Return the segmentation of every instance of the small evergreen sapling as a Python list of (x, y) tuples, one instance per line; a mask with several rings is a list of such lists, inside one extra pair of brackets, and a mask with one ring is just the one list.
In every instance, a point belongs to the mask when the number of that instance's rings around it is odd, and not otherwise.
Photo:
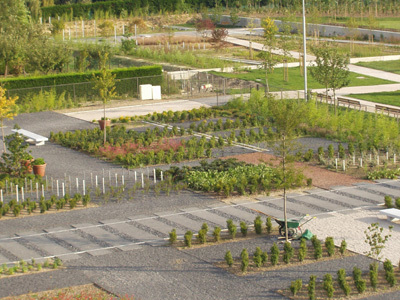
[(177, 235), (175, 227), (169, 234), (169, 240), (170, 244), (172, 244), (176, 242), (177, 240)]
[(339, 285), (347, 297), (350, 294), (351, 290), (351, 289), (348, 283), (347, 284), (346, 275), (346, 271), (343, 269), (339, 269), (337, 273), (338, 277), (338, 281)]
[(243, 221), (241, 221), (240, 224), (240, 228), (241, 232), (244, 237), (247, 236), (248, 228), (247, 224)]
[(298, 252), (298, 258), (300, 262), (304, 261), (305, 257), (306, 259), (307, 249), (307, 244), (305, 239), (303, 237), (300, 242), (300, 246)]
[(255, 252), (253, 256), (253, 260), (257, 268), (261, 267), (261, 266), (263, 263), (262, 255), (263, 253), (260, 247), (257, 247)]
[(227, 222), (227, 226), (229, 233), (230, 234), (232, 239), (235, 239), (236, 234), (237, 230), (237, 227), (236, 227), (231, 219), (228, 219)]
[(393, 205), (393, 200), (391, 196), (386, 195), (384, 198), (384, 201), (386, 208), (391, 208), (395, 207)]
[(220, 240), (220, 238), (221, 228), (217, 226), (217, 227), (214, 228), (213, 234), (215, 242), (219, 242)]
[(309, 299), (311, 300), (315, 300), (315, 291), (316, 281), (316, 277), (315, 275), (311, 275), (310, 278), (308, 286), (308, 291)]
[(347, 244), (345, 240), (343, 239), (341, 242), (341, 244), (339, 250), (341, 254), (341, 255), (345, 255), (344, 254), (347, 248)]
[(198, 241), (202, 244), (205, 244), (207, 240), (207, 231), (205, 229), (201, 229), (198, 233), (197, 237)]
[(290, 263), (291, 258), (293, 257), (294, 251), (294, 250), (290, 242), (285, 242), (284, 247), (283, 261), (287, 264)]
[(327, 250), (328, 256), (333, 256), (335, 252), (335, 247), (333, 237), (326, 237), (325, 242), (325, 246)]
[(297, 279), (297, 280), (291, 282), (291, 284), (290, 289), (294, 297), (301, 289), (302, 287), (302, 281), (301, 279)]
[(333, 297), (334, 289), (333, 284), (332, 275), (328, 273), (329, 274), (324, 275), (323, 280), (323, 288), (327, 293), (328, 298), (332, 298)]
[(378, 281), (378, 269), (379, 267), (377, 262), (373, 262), (375, 263), (371, 263), (369, 267), (369, 271), (370, 283), (374, 291), (376, 290)]
[(225, 260), (229, 267), (231, 267), (233, 264), (233, 258), (231, 252), (228, 250), (225, 255)]
[(192, 243), (193, 234), (192, 231), (187, 231), (184, 236), (184, 240), (185, 244), (187, 247), (191, 247)]
[(276, 243), (274, 242), (272, 247), (271, 248), (271, 253), (270, 257), (271, 263), (273, 266), (277, 265), (279, 258), (279, 256), (280, 252), (278, 247)]
[(262, 221), (260, 216), (257, 216), (254, 221), (254, 226), (256, 234), (261, 234), (262, 232)]
[(266, 222), (266, 229), (268, 234), (270, 234), (272, 230), (272, 224), (271, 217), (267, 217)]
[(385, 278), (388, 283), (392, 288), (397, 282), (396, 278), (394, 274), (394, 269), (392, 264), (390, 260), (386, 259), (384, 262), (383, 266), (385, 271)]
[(247, 269), (249, 262), (249, 257), (247, 249), (243, 249), (241, 253), (241, 260), (242, 258), (241, 265), (241, 270), (244, 274), (247, 270)]
[(364, 292), (366, 289), (366, 284), (365, 280), (362, 279), (362, 272), (359, 268), (355, 267), (353, 269), (353, 279), (357, 290), (360, 294)]

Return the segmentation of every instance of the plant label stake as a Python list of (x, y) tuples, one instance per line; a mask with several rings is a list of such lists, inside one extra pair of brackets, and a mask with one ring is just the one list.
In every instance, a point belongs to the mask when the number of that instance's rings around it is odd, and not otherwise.
[(364, 159), (360, 158), (360, 167), (363, 167), (363, 160)]
[(109, 182), (111, 186), (111, 173), (109, 169)]
[(42, 189), (42, 196), (44, 199), (44, 187), (43, 183), (41, 187)]
[(18, 185), (16, 185), (16, 199), (17, 203), (19, 203), (19, 199), (18, 190)]
[(144, 188), (144, 177), (142, 172), (141, 175), (142, 188)]
[(156, 171), (157, 170), (153, 169), (154, 181), (155, 184), (156, 182)]
[(336, 170), (338, 169), (338, 162), (337, 158), (335, 158), (335, 162)]
[(24, 187), (21, 187), (21, 192), (22, 202), (24, 202)]
[(396, 154), (394, 154), (394, 164), (396, 164)]
[(57, 179), (56, 181), (57, 195), (57, 197), (61, 196), (59, 194), (59, 182)]
[(79, 192), (79, 181), (77, 177), (76, 179), (76, 190), (78, 194)]
[(85, 180), (83, 180), (83, 185), (82, 183), (83, 189), (83, 194), (85, 197)]
[(97, 189), (98, 186), (98, 177), (96, 174), (95, 179), (95, 185)]
[(389, 160), (389, 155), (387, 151), (386, 154), (386, 159)]
[(125, 183), (124, 185), (124, 176), (123, 174), (121, 179), (122, 181), (123, 192), (125, 190), (124, 187)]
[(104, 195), (105, 193), (105, 187), (104, 176), (102, 179), (102, 189)]
[(115, 175), (115, 186), (118, 187), (118, 176), (116, 172)]
[(3, 191), (1, 188), (0, 193), (0, 198), (2, 204), (3, 202)]
[(369, 159), (371, 163), (372, 160), (372, 154), (370, 152)]
[(38, 186), (38, 184), (36, 181), (36, 199), (39, 200)]
[(163, 172), (162, 170), (160, 176), (161, 174), (161, 181), (163, 181)]
[(346, 169), (346, 164), (344, 159), (342, 162), (343, 167), (343, 171), (347, 170)]
[(135, 170), (134, 174), (134, 178), (136, 184), (137, 178), (137, 173)]
[(62, 182), (62, 197), (65, 197), (65, 184), (66, 183)]

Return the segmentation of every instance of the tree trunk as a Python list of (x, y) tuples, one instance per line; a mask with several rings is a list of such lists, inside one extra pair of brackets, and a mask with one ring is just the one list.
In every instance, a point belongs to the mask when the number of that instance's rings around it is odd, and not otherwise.
[(283, 179), (284, 188), (283, 186), (284, 209), (284, 213), (285, 231), (285, 239), (287, 243), (288, 241), (288, 234), (287, 215), (287, 211), (286, 207), (287, 205), (286, 186), (286, 138), (284, 133), (282, 137), (283, 139), (283, 152), (282, 159)]
[[(103, 133), (104, 131), (104, 147), (106, 143), (106, 127), (107, 127), (105, 124), (104, 128)], [(104, 100), (104, 121), (106, 121), (106, 104)]]

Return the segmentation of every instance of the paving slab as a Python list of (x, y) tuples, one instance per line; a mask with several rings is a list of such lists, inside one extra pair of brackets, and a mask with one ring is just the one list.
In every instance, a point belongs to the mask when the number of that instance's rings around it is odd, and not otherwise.
[[(344, 208), (341, 204), (340, 202), (332, 202), (314, 197), (312, 197), (312, 194), (308, 196), (303, 196), (300, 198), (295, 199), (300, 202), (298, 203), (303, 203), (308, 206), (314, 206), (325, 208), (324, 210), (319, 210), (319, 212), (315, 213), (316, 214), (320, 214), (321, 212), (328, 211), (333, 211), (340, 210)], [(309, 212), (311, 213), (309, 214), (314, 214), (314, 213)]]
[(160, 214), (161, 217), (177, 224), (187, 228), (189, 230), (196, 232), (200, 230), (202, 225), (204, 222), (194, 220), (189, 218), (183, 214), (166, 215), (162, 215)]
[(364, 201), (354, 198), (349, 197), (351, 196), (342, 195), (337, 193), (331, 192), (327, 192), (327, 193), (312, 195), (310, 196), (317, 197), (322, 197), (328, 200), (328, 201), (333, 200), (335, 203), (342, 202), (344, 207), (346, 207), (346, 205), (349, 205), (349, 208), (352, 207), (368, 206), (369, 204)]
[(390, 180), (392, 181), (387, 181), (381, 185), (385, 186), (389, 186), (395, 188), (400, 189), (400, 181), (396, 180)]
[(205, 222), (210, 222), (215, 224), (223, 228), (227, 227), (226, 226), (226, 219), (216, 214), (212, 213), (213, 210), (202, 210), (199, 208), (191, 208), (187, 209), (182, 209), (182, 211), (187, 212), (199, 218), (204, 219)]
[[(270, 209), (274, 209), (281, 212), (282, 217), (283, 215), (283, 198), (281, 199), (275, 199), (272, 201), (265, 201), (259, 202), (260, 204), (269, 208)], [(290, 218), (295, 218), (304, 216), (304, 213), (302, 212), (297, 211), (296, 209), (292, 209), (291, 207), (287, 207), (287, 211), (288, 217), (290, 214)]]
[[(371, 185), (363, 187), (361, 188), (375, 193), (383, 196), (388, 195), (394, 197), (400, 197), (400, 189), (396, 188), (390, 188), (377, 184), (375, 185)], [(383, 203), (383, 199), (382, 197), (382, 201)]]
[(154, 242), (160, 240), (160, 237), (159, 237), (141, 229), (133, 225), (133, 222), (121, 222), (123, 223), (112, 221), (113, 222), (103, 221), (101, 222), (105, 224), (110, 227), (125, 235), (129, 236), (134, 239), (137, 240), (137, 243)]
[(383, 197), (372, 192), (367, 192), (369, 191), (359, 188), (347, 188), (349, 189), (344, 189), (339, 191), (341, 194), (349, 196), (349, 197), (358, 199), (367, 203), (376, 204), (383, 203)]
[(9, 260), (8, 258), (4, 256), (0, 253), (0, 265), (2, 265), (2, 264), (10, 262), (10, 258)]
[(88, 224), (82, 224), (81, 229), (84, 232), (92, 236), (96, 239), (102, 241), (103, 241), (108, 244), (123, 251), (128, 251), (140, 248), (138, 245), (126, 240), (121, 237), (117, 235), (115, 235), (107, 231), (103, 228), (99, 226), (94, 226), (90, 227), (86, 226), (84, 226)]
[(33, 232), (25, 232), (18, 235), (20, 236), (40, 249), (42, 249), (51, 255), (56, 256), (60, 258), (65, 261), (76, 259), (82, 257), (77, 254), (73, 253), (69, 250), (61, 246), (50, 239), (46, 235)]
[[(167, 237), (169, 236), (169, 232), (171, 232), (174, 227), (160, 221), (155, 217), (156, 218), (142, 219), (135, 220), (133, 221), (137, 223), (146, 226), (159, 232), (163, 234)], [(185, 231), (184, 230), (179, 228), (175, 228), (178, 235), (179, 234), (180, 235), (185, 233)]]
[(93, 256), (105, 255), (110, 253), (110, 251), (106, 249), (102, 249), (102, 247), (82, 237), (74, 230), (63, 230), (60, 228), (55, 228), (48, 231), (57, 238), (63, 240), (67, 243), (80, 250), (79, 252), (86, 252)]
[(322, 213), (330, 211), (330, 210), (326, 208), (315, 203), (317, 201), (314, 201), (314, 203), (307, 202), (303, 200), (304, 196), (300, 197), (295, 197), (297, 198), (291, 197), (287, 197), (287, 207), (291, 209), (295, 210), (301, 213), (303, 213), (303, 215), (310, 214), (315, 214)]
[[(276, 218), (283, 218), (283, 210), (269, 207), (265, 205), (268, 202), (261, 202), (257, 203), (252, 203), (246, 204), (246, 207), (260, 211), (265, 214)], [(288, 214), (288, 218), (289, 216), (291, 218), (296, 216), (289, 214)]]
[[(21, 244), (17, 242), (17, 239), (13, 238), (9, 238), (8, 240), (6, 236), (0, 236), (0, 247), (8, 251), (17, 257), (21, 260), (31, 260), (31, 258), (39, 258), (43, 255), (41, 255), (36, 252), (32, 250), (27, 248)], [(8, 262), (8, 259), (7, 261), (4, 262)]]
[(221, 208), (215, 209), (217, 210), (225, 213), (238, 218), (249, 223), (253, 223), (257, 215), (256, 213), (250, 213), (246, 211), (239, 209), (238, 206), (226, 206)]

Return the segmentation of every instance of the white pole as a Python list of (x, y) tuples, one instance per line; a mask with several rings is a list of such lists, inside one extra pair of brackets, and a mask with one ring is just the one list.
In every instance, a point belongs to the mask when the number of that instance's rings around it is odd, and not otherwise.
[(39, 199), (38, 188), (38, 184), (36, 181), (36, 194), (37, 198), (36, 196), (37, 200)]
[(122, 175), (122, 182), (123, 192), (124, 190), (124, 175)]
[(303, 59), (304, 77), (304, 93), (305, 99), (307, 102), (307, 70), (306, 59), (307, 55), (306, 46), (306, 28), (305, 9), (305, 0), (302, 0), (303, 19), (303, 43), (304, 55)]
[(68, 39), (71, 40), (71, 30), (69, 27)]
[(62, 31), (63, 43), (65, 40), (65, 29), (63, 29)]
[(0, 199), (3, 204), (3, 191), (1, 188), (0, 193)]
[(394, 154), (394, 164), (396, 164), (396, 154)]
[(57, 197), (61, 196), (59, 194), (59, 182), (60, 181), (56, 180), (57, 193)]
[(338, 167), (338, 160), (339, 159), (335, 158), (335, 161), (336, 171)]
[(360, 158), (360, 167), (364, 166), (363, 165), (363, 160), (364, 159)]
[(157, 170), (153, 169), (154, 181), (155, 184), (156, 182), (156, 171)]
[(137, 173), (135, 170), (134, 174), (134, 178), (136, 184), (137, 178)]
[(76, 188), (78, 194), (79, 192), (79, 180), (80, 179), (76, 178)]
[(85, 180), (83, 180), (83, 194), (85, 197)]
[(98, 177), (96, 174), (95, 179), (95, 183), (97, 189), (98, 183)]
[(44, 187), (43, 183), (41, 187), (42, 189), (42, 197), (44, 197)]
[(161, 174), (161, 181), (163, 181), (163, 172), (162, 170), (160, 176)]
[(115, 186), (118, 186), (118, 176), (116, 172), (115, 175)]
[(125, 26), (124, 24), (122, 28), (123, 30), (123, 35), (125, 35)]
[(386, 154), (386, 159), (389, 160), (389, 155), (387, 151)]
[(42, 26), (43, 22), (42, 17), (40, 17), (40, 23)]
[(62, 197), (66, 196), (65, 195), (65, 184), (66, 183), (62, 182)]
[(103, 194), (105, 194), (105, 189), (104, 176), (102, 179), (102, 186)]
[(16, 199), (17, 203), (19, 203), (19, 199), (18, 190), (18, 185), (16, 185)]
[(144, 177), (142, 172), (141, 175), (142, 188), (144, 188)]
[(21, 192), (22, 202), (24, 202), (24, 187), (21, 187)]
[(49, 25), (51, 25), (51, 17), (49, 15)]
[(343, 167), (343, 171), (347, 170), (346, 169), (346, 165), (345, 160), (342, 161)]

